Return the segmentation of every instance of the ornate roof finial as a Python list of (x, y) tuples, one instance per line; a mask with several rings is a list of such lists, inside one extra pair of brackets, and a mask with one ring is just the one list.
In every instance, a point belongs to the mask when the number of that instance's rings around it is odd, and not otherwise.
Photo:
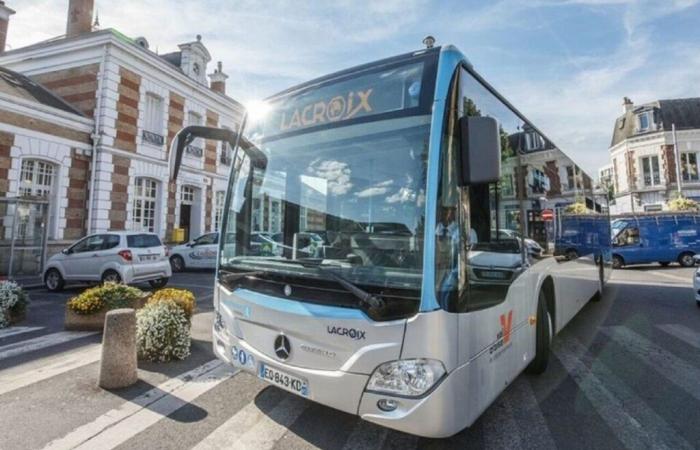
[(93, 24), (93, 28), (98, 28), (100, 27), (99, 16), (99, 10), (96, 10), (96, 12), (95, 19)]

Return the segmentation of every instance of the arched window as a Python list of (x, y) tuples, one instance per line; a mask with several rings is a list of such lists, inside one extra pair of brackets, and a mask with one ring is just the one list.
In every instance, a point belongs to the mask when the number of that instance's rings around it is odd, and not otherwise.
[(54, 164), (39, 160), (27, 159), (22, 161), (20, 180), (19, 193), (20, 196), (32, 196), (45, 197), (49, 198), (53, 190), (55, 177), (55, 168)]
[(158, 182), (149, 178), (136, 178), (133, 209), (133, 229), (138, 230), (152, 232), (156, 232), (156, 212), (157, 202)]

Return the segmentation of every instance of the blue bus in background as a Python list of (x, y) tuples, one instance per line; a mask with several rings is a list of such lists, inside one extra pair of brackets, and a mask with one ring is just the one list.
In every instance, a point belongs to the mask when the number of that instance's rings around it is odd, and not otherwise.
[(691, 267), (695, 264), (694, 255), (700, 254), (700, 213), (654, 213), (614, 218), (611, 225), (612, 233), (612, 255), (614, 268), (620, 268), (626, 265), (653, 263), (657, 262), (665, 267), (672, 262), (677, 262), (684, 267)]

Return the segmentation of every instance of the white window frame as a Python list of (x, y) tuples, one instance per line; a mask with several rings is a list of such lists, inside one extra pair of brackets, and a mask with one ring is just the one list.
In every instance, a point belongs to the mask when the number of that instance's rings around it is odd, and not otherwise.
[(158, 135), (163, 136), (164, 126), (164, 99), (152, 92), (146, 92), (144, 124), (144, 130)]
[[(650, 111), (644, 111), (637, 114), (637, 130), (640, 132), (647, 131), (651, 129), (652, 127), (652, 119), (653, 119), (652, 115)], [(646, 127), (642, 127), (642, 120), (643, 116), (646, 120)]]
[[(700, 182), (700, 160), (699, 162), (700, 155), (696, 152), (681, 152), (681, 169), (683, 182)], [(694, 169), (695, 175), (694, 177), (691, 177), (691, 173), (688, 169), (690, 165), (689, 161), (690, 155), (694, 155), (695, 159)]]
[(189, 205), (193, 205), (195, 201), (195, 187), (190, 185), (181, 185), (181, 192), (180, 197), (182, 205), (183, 204)]
[(45, 197), (50, 199), (55, 189), (57, 170), (56, 164), (39, 159), (28, 158), (21, 161), (20, 178), (18, 193), (20, 197), (28, 196)]
[[(658, 186), (662, 184), (660, 164), (658, 155), (648, 155), (640, 158), (640, 165), (641, 169), (642, 181), (643, 186), (648, 187), (653, 187)], [(650, 182), (648, 184), (646, 178), (644, 162), (645, 160), (649, 160), (650, 178), (649, 177)], [(657, 170), (656, 173), (656, 177), (654, 175), (654, 170), (652, 162), (655, 158)], [(658, 178), (658, 180), (654, 179)]]
[(134, 196), (132, 214), (133, 229), (136, 231), (156, 232), (157, 228), (158, 210), (158, 198), (159, 182), (154, 179), (146, 177), (136, 177), (134, 185)]

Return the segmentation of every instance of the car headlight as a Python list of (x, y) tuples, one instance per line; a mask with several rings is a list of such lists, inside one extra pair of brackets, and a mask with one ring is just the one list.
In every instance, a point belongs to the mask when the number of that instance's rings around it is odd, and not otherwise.
[(384, 363), (377, 368), (372, 375), (367, 386), (367, 390), (384, 393), (412, 397), (422, 395), (432, 388), (443, 376), (446, 372), (444, 366), (440, 361), (429, 359), (412, 359), (408, 360), (401, 360)]

